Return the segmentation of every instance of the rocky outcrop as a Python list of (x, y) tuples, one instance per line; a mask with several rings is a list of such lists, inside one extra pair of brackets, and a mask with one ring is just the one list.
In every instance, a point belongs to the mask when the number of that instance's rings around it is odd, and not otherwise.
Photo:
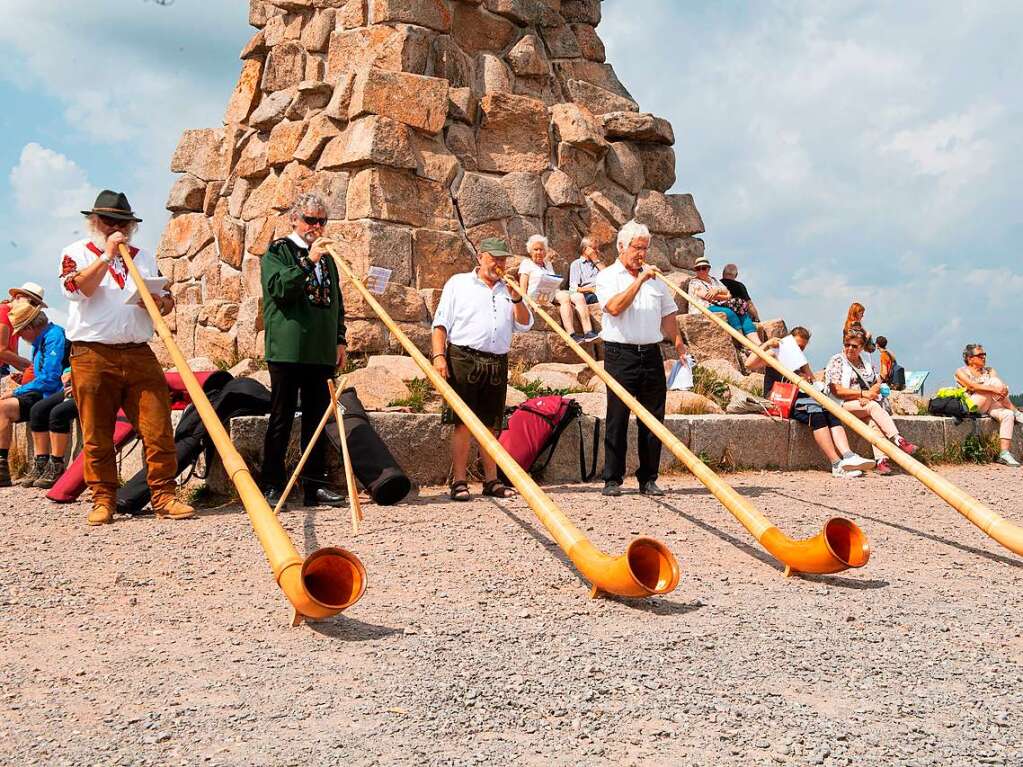
[[(642, 112), (605, 57), (595, 28), (600, 20), (600, 0), (251, 0), (249, 20), (257, 32), (243, 50), (239, 84), (227, 98), (222, 127), (185, 131), (170, 165), (178, 177), (166, 201), (172, 216), (157, 253), (179, 305), (172, 321), (179, 343), (192, 354), (223, 362), (262, 353), (260, 259), (271, 240), (289, 232), (286, 210), (297, 194), (315, 189), (328, 200), (329, 229), (358, 272), (376, 264), (393, 270), (394, 301), (408, 309), (399, 321), (420, 346), (427, 347), (426, 328), (440, 288), (452, 273), (472, 267), (474, 249), (484, 237), (505, 236), (518, 254), (531, 234), (545, 233), (560, 253), (557, 265), (565, 269), (583, 236), (591, 236), (610, 260), (617, 227), (634, 215), (656, 232), (652, 259), (664, 268), (688, 269), (703, 250), (703, 223), (690, 195), (665, 193), (675, 182), (674, 132), (668, 121)], [(366, 308), (353, 301), (349, 309), (355, 351), (373, 354), (398, 350), (395, 342)], [(566, 358), (564, 345), (539, 328), (516, 346), (517, 360), (531, 364)]]

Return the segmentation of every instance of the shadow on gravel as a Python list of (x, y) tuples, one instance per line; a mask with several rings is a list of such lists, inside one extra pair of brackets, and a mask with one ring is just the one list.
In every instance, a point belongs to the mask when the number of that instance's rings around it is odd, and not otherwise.
[[(1016, 568), (1023, 568), (1023, 562), (1007, 556), (980, 549), (907, 526), (858, 512), (858, 517), (932, 541), (961, 551)], [(824, 509), (845, 514), (843, 510), (822, 503), (811, 501), (774, 490), (774, 494)]]
[(662, 500), (655, 500), (656, 504), (680, 516), (705, 531), (710, 533), (756, 559), (779, 571), (783, 571), (783, 566), (767, 553), (743, 541), (738, 539)]
[(871, 590), (885, 588), (889, 586), (890, 582), (883, 580), (860, 580), (831, 575), (819, 575), (800, 573), (793, 573), (794, 577), (828, 586), (832, 586), (840, 588), (844, 588), (864, 590)]
[(401, 629), (367, 623), (342, 616), (340, 616), (329, 621), (317, 622), (309, 622), (305, 624), (313, 631), (321, 635), (334, 639), (345, 641), (372, 641), (403, 633)]
[(706, 605), (699, 601), (685, 603), (671, 601), (660, 596), (656, 596), (640, 600), (636, 600), (609, 595), (605, 595), (601, 597), (606, 601), (613, 602), (637, 610), (661, 616), (685, 615), (697, 611)]
[(576, 578), (587, 589), (591, 586), (581, 576), (575, 566), (558, 545), (551, 539), (545, 537), (502, 505), (492, 498), (487, 498), (488, 501), (560, 561)]
[[(585, 485), (575, 484), (544, 487), (545, 492), (550, 495), (591, 493), (596, 496), (600, 495), (602, 485)], [(686, 488), (665, 488), (666, 497), (679, 496), (711, 496), (710, 490), (702, 486)], [(757, 486), (734, 487), (740, 495), (755, 498), (760, 496), (767, 492), (771, 492), (772, 488)], [(632, 495), (639, 496), (638, 488), (632, 487), (622, 487), (623, 497)]]

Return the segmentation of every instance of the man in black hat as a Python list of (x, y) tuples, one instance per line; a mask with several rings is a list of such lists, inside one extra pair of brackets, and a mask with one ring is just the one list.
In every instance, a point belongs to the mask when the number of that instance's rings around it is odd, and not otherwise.
[[(141, 301), (125, 303), (133, 286), (119, 249), (125, 245), (144, 279), (160, 276), (153, 254), (129, 245), (140, 219), (135, 216), (125, 195), (107, 190), (100, 193), (93, 208), (84, 212), (90, 236), (63, 249), (60, 280), (63, 294), (70, 301), (66, 336), (72, 345), (71, 358), (73, 395), (78, 404), (84, 439), (84, 475), (93, 497), (93, 508), (86, 521), (92, 526), (111, 523), (115, 509), (118, 480), (113, 434), (118, 410), (123, 410), (144, 444), (153, 509), (157, 516), (180, 520), (194, 515), (194, 509), (176, 499), (177, 460), (170, 418), (169, 392), (162, 368), (147, 343), (153, 335), (153, 323)], [(168, 292), (153, 296), (162, 314), (172, 311), (175, 303)]]

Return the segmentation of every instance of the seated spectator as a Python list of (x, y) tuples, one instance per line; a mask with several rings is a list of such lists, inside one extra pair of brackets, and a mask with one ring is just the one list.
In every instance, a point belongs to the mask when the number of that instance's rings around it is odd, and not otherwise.
[[(521, 289), (533, 299), (543, 302), (537, 295), (544, 275), (558, 276), (554, 269), (550, 258), (551, 252), (547, 238), (540, 235), (532, 235), (527, 242), (527, 249), (529, 257), (520, 263), (518, 270)], [(575, 334), (572, 316), (574, 304), (568, 291), (560, 290), (555, 293), (554, 302), (559, 306), (562, 322), (566, 330), (576, 342), (591, 341), (597, 337), (592, 331), (592, 324), (582, 296), (577, 299), (582, 305), (580, 312), (580, 320), (583, 324), (584, 333), (589, 326), (589, 338), (584, 334)], [(585, 314), (585, 321), (581, 318)]]
[(12, 427), (14, 423), (29, 420), (31, 409), (35, 404), (64, 387), (61, 378), (65, 356), (66, 339), (63, 328), (51, 323), (40, 307), (27, 302), (18, 302), (12, 309), (10, 315), (13, 331), (32, 344), (32, 368), (35, 374), (33, 380), (18, 387), (9, 398), (0, 400), (0, 487), (11, 485), (8, 455), (12, 439)]
[[(845, 409), (877, 430), (908, 454), (916, 453), (917, 447), (901, 436), (887, 408), (887, 399), (881, 395), (882, 381), (873, 369), (869, 356), (863, 354), (865, 346), (865, 334), (861, 329), (851, 328), (843, 337), (844, 352), (835, 355), (830, 359), (825, 371), (825, 382), (833, 399), (841, 403)], [(892, 472), (889, 460), (881, 451), (873, 447), (877, 474), (888, 475)]]
[(999, 422), (1000, 452), (996, 461), (1006, 466), (1017, 467), (1021, 465), (1011, 452), (1014, 423), (1023, 423), (1023, 415), (1010, 400), (1008, 387), (999, 377), (997, 371), (986, 366), (987, 356), (982, 344), (968, 344), (965, 348), (963, 354), (965, 365), (957, 370), (955, 374), (956, 381), (965, 388), (980, 412), (990, 416)]
[(748, 291), (745, 285), (737, 279), (738, 275), (738, 267), (734, 264), (726, 264), (722, 271), (722, 275), (721, 282), (729, 291), (734, 300), (745, 302), (747, 307), (747, 313), (754, 322), (758, 323), (761, 321), (759, 312), (752, 300)]
[[(577, 342), (592, 342), (598, 337), (598, 333), (594, 330), (588, 305), (598, 303), (595, 284), (597, 274), (604, 269), (599, 252), (594, 246), (590, 238), (583, 238), (580, 244), (580, 257), (571, 263), (569, 271), (569, 290), (557, 292), (556, 299), (564, 327)], [(574, 332), (572, 308), (578, 316), (582, 333), (577, 336)]]
[(847, 312), (847, 317), (843, 329), (843, 336), (851, 330), (856, 329), (861, 330), (865, 337), (865, 341), (864, 350), (870, 353), (874, 353), (876, 347), (873, 339), (863, 326), (862, 322), (865, 312), (865, 307), (857, 302), (853, 302), (850, 306)]
[(31, 366), (31, 362), (18, 354), (18, 348), (19, 336), (12, 331), (12, 326), (9, 316), (14, 304), (18, 302), (26, 302), (44, 309), (47, 308), (43, 300), (44, 289), (36, 283), (27, 282), (20, 288), (13, 288), (9, 290), (11, 298), (0, 301), (0, 379), (9, 374), (12, 367), (19, 372)]
[[(830, 462), (833, 476), (840, 478), (856, 478), (862, 476), (863, 471), (874, 468), (875, 462), (860, 456), (851, 450), (845, 430), (838, 418), (825, 410), (811, 398), (800, 394), (791, 413), (791, 418), (810, 427), (817, 446)], [(784, 380), (782, 376), (757, 355), (752, 353), (745, 363), (748, 370), (764, 369), (764, 398), (769, 397), (774, 384)], [(811, 337), (810, 330), (797, 325), (790, 333), (801, 350), (805, 350)], [(776, 357), (780, 339), (772, 337), (760, 345), (761, 349)], [(812, 384), (814, 380), (813, 372), (808, 364), (796, 372)]]
[(72, 397), (70, 367), (66, 365), (62, 378), (63, 388), (32, 406), (29, 417), (29, 422), (32, 435), (35, 459), (19, 482), (22, 487), (51, 488), (65, 471), (65, 459), (70, 438), (71, 428), (78, 415), (77, 405)]
[[(756, 343), (760, 342), (753, 320), (750, 316), (743, 300), (735, 301), (732, 295), (722, 282), (710, 274), (711, 263), (703, 256), (696, 260), (694, 267), (697, 276), (688, 282), (688, 293), (708, 304), (709, 311), (723, 314), (731, 327), (741, 332)], [(689, 314), (700, 314), (699, 309), (691, 303), (689, 307)]]

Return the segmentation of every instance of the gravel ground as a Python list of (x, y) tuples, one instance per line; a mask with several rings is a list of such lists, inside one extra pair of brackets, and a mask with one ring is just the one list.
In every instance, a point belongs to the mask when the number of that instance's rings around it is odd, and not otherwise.
[[(1008, 555), (908, 476), (842, 482), (820, 473), (731, 474), (730, 480), (790, 536), (810, 536), (833, 513), (853, 517), (869, 535), (874, 553), (866, 568), (838, 576), (789, 579), (691, 476), (666, 477), (663, 503), (632, 494), (606, 503), (591, 486), (551, 488), (557, 503), (605, 550), (618, 554), (632, 534), (651, 534), (669, 543), (683, 567), (680, 588), (666, 597), (635, 601), (589, 600), (583, 583), (521, 501), (450, 504), (439, 489), (428, 490), (412, 505), (367, 508), (364, 532), (352, 541), (345, 510), (290, 511), (284, 519), (300, 550), (338, 544), (356, 550), (370, 573), (364, 600), (335, 620), (291, 629), (289, 606), (274, 584), (245, 516), (228, 506), (183, 523), (120, 517), (112, 528), (86, 528), (84, 504), (57, 507), (18, 487), (0, 491), (4, 577), (0, 593), (0, 764), (296, 764), (713, 764), (934, 765), (1023, 763), (1023, 646), (1018, 605), (1023, 597), (1023, 560)], [(1017, 501), (1023, 474), (986, 466), (948, 471), (955, 482), (1022, 523)]]

